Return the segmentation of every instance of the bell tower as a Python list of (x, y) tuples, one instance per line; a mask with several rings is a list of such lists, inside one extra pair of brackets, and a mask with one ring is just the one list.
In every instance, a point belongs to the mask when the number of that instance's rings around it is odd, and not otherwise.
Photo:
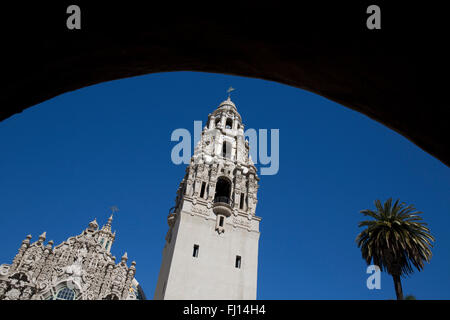
[(256, 299), (259, 231), (260, 218), (255, 215), (257, 200), (258, 180), (257, 171), (249, 154), (249, 145), (244, 136), (244, 125), (235, 105), (228, 96), (209, 116), (184, 177), (179, 186), (174, 207), (170, 209), (167, 220), (169, 227), (162, 256), (162, 262), (155, 292), (154, 299), (231, 299)]

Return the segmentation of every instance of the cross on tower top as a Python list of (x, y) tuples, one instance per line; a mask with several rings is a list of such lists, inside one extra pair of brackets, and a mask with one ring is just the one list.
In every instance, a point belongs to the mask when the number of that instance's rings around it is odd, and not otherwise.
[(234, 88), (230, 86), (227, 91), (228, 95), (228, 99), (230, 99), (231, 92), (235, 90)]
[(111, 226), (109, 225), (111, 225), (114, 213), (119, 211), (118, 207), (116, 206), (112, 206), (110, 207), (111, 213), (111, 215), (108, 220), (107, 225)]
[(119, 210), (117, 206), (111, 206), (110, 208), (113, 215), (116, 211), (117, 213)]

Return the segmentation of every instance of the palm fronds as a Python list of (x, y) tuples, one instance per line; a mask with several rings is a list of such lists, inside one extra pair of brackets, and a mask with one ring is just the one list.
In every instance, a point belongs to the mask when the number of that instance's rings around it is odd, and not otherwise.
[(434, 238), (430, 233), (430, 231), (420, 215), (422, 212), (416, 210), (413, 205), (407, 205), (396, 200), (393, 204), (392, 199), (388, 199), (383, 205), (379, 199), (375, 201), (375, 211), (367, 209), (361, 211), (362, 215), (373, 218), (374, 219), (360, 222), (358, 227), (367, 227), (357, 236), (356, 241), (361, 251), (363, 259), (369, 264), (373, 263), (379, 266), (382, 271), (386, 270), (389, 274), (402, 276), (410, 274), (414, 271), (413, 266), (420, 272), (424, 267), (424, 262), (429, 262), (432, 256), (431, 248), (433, 247)]

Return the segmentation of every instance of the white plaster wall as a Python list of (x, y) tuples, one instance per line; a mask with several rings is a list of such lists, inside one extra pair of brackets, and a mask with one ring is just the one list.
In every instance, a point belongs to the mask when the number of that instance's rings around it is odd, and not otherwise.
[(159, 274), (155, 291), (154, 296), (154, 300), (160, 300), (164, 299), (164, 295), (165, 287), (167, 284), (167, 279), (169, 274), (175, 246), (176, 242), (176, 236), (180, 223), (180, 219), (177, 219), (173, 227), (172, 234), (172, 238), (170, 243), (166, 242), (162, 252), (162, 260)]
[[(234, 228), (231, 223), (233, 215), (225, 220), (225, 232), (219, 235), (215, 230), (215, 216), (207, 218), (192, 214), (183, 210), (175, 226), (171, 245), (173, 252), (170, 247), (166, 247), (154, 299), (256, 299), (259, 231), (254, 230), (250, 231), (238, 227)], [(197, 258), (192, 256), (194, 243), (199, 245), (199, 254)], [(235, 268), (236, 255), (241, 256), (241, 268)], [(163, 295), (163, 288), (166, 281), (165, 295)], [(253, 220), (252, 224), (260, 222)]]

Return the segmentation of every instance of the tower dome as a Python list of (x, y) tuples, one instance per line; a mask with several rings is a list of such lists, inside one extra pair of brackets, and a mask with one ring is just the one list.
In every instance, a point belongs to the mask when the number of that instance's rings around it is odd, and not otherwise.
[(217, 118), (233, 114), (234, 115), (238, 118), (239, 122), (242, 123), (242, 119), (241, 116), (237, 110), (237, 108), (234, 102), (228, 97), (227, 99), (220, 103), (220, 105), (210, 114), (210, 118), (211, 120), (211, 116), (217, 120)]
[(237, 113), (237, 109), (233, 101), (232, 102), (229, 96), (226, 101), (225, 99), (219, 106), (218, 109), (222, 109), (220, 108), (226, 109), (230, 109), (230, 107), (236, 111)]

